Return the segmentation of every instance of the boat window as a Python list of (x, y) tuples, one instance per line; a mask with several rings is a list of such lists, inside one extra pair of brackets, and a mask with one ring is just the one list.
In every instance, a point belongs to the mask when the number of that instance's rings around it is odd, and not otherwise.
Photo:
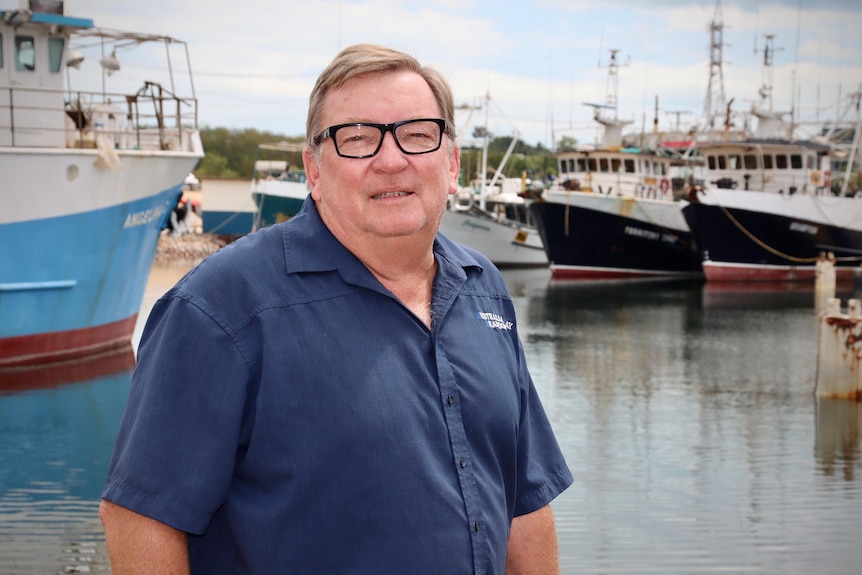
[(668, 172), (668, 165), (663, 162), (659, 164), (660, 170), (660, 175), (662, 176), (666, 176)]
[(799, 154), (793, 154), (790, 156), (791, 164), (792, 169), (802, 169), (803, 165), (802, 156)]
[(585, 172), (586, 170), (586, 162), (584, 158), (579, 158), (576, 163), (578, 172)]
[(808, 155), (807, 158), (807, 169), (816, 169), (816, 161), (814, 156), (812, 155)]
[(597, 167), (596, 160), (593, 158), (589, 158), (587, 162), (588, 162), (588, 171), (593, 172), (597, 171)]
[(727, 168), (727, 157), (722, 155), (717, 157), (718, 159), (718, 165), (720, 170), (726, 170)]
[(728, 161), (729, 169), (734, 170), (740, 170), (742, 167), (741, 159), (739, 155), (735, 154), (728, 155)]
[(716, 160), (716, 156), (712, 155), (709, 155), (707, 159), (708, 161), (708, 166), (710, 170), (716, 170), (717, 168)]
[(621, 171), (621, 167), (622, 163), (621, 159), (617, 158), (612, 158), (611, 161), (611, 171), (615, 173), (617, 173)]
[(50, 72), (55, 73), (59, 72), (61, 68), (63, 51), (65, 42), (64, 38), (58, 37), (51, 37), (48, 39), (49, 59), (49, 64)]
[(757, 159), (756, 155), (752, 154), (747, 154), (743, 156), (744, 162), (744, 168), (748, 170), (752, 170), (757, 169)]
[(763, 157), (763, 168), (767, 170), (769, 170), (773, 169), (773, 156), (770, 154), (765, 154), (761, 157)]
[(600, 171), (604, 173), (608, 172), (608, 159), (606, 158), (600, 158), (599, 161)]
[(4, 35), (0, 34), (0, 69), (2, 69), (4, 65), (3, 52), (3, 36)]
[(643, 167), (643, 172), (648, 175), (651, 174), (652, 168), (650, 160), (644, 160)]
[(625, 172), (628, 173), (635, 173), (635, 163), (633, 159), (626, 159), (624, 160)]
[(783, 154), (776, 154), (776, 169), (787, 169), (788, 165), (787, 156)]
[(35, 55), (34, 40), (32, 36), (19, 36), (15, 35), (15, 66), (17, 71), (31, 71), (35, 70)]
[(561, 158), (560, 163), (560, 174), (564, 174), (568, 172), (567, 168), (568, 164), (567, 160)]

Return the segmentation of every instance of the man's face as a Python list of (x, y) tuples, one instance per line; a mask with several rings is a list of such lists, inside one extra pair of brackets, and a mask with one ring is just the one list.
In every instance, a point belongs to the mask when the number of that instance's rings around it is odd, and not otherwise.
[[(406, 154), (399, 149), (391, 132), (386, 132), (379, 151), (374, 157), (360, 159), (338, 157), (331, 138), (322, 141), (319, 162), (306, 152), (304, 159), (312, 196), (326, 225), (349, 249), (357, 242), (366, 242), (384, 238), (414, 239), (430, 243), (439, 227), (449, 194), (456, 192), (460, 165), (460, 153), (444, 134), (440, 150), (424, 154)], [(322, 127), (355, 122), (388, 123), (421, 118), (440, 118), (440, 112), (429, 86), (418, 74), (411, 72), (397, 72), (366, 75), (353, 78), (342, 87), (329, 93), (325, 98), (322, 119)]]

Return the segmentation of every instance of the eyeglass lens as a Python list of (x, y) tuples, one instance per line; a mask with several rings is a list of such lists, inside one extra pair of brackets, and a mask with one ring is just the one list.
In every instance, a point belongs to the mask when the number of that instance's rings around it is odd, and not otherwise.
[[(345, 156), (370, 156), (376, 154), (379, 148), (386, 129), (375, 125), (356, 124), (341, 127), (332, 135), (338, 153)], [(439, 148), (442, 136), (440, 124), (426, 120), (417, 120), (398, 125), (392, 131), (397, 143), (404, 153), (418, 154), (431, 152)]]

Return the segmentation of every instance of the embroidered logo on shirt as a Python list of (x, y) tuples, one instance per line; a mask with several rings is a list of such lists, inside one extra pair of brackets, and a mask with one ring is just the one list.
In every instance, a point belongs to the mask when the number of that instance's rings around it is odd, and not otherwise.
[(500, 315), (488, 312), (477, 312), (477, 318), (485, 322), (491, 329), (511, 330), (513, 326), (513, 322), (504, 320)]

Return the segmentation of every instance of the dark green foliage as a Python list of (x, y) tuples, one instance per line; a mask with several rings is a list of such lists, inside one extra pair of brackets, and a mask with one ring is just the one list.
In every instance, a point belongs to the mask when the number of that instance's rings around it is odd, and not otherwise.
[[(230, 129), (219, 127), (213, 128), (205, 127), (200, 130), (202, 143), (205, 151), (205, 156), (194, 171), (198, 178), (252, 178), (255, 160), (258, 159), (258, 145), (264, 143), (275, 143), (283, 140), (302, 143), (305, 136), (286, 136), (266, 131), (262, 132), (255, 129)], [(291, 164), (301, 168), (302, 162), (301, 154), (296, 153), (294, 158), (290, 158)]]

